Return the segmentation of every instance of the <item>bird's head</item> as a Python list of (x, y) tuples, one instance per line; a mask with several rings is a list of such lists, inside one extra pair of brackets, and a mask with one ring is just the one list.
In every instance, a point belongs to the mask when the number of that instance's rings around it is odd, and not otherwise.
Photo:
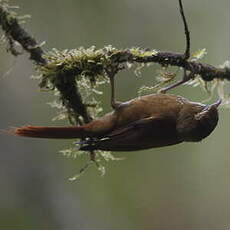
[(202, 105), (190, 104), (182, 110), (178, 119), (177, 126), (177, 130), (179, 135), (184, 141), (195, 142), (200, 141), (210, 135), (211, 133), (215, 128), (218, 122), (218, 107), (221, 103), (221, 100), (219, 100), (213, 104), (209, 105)]

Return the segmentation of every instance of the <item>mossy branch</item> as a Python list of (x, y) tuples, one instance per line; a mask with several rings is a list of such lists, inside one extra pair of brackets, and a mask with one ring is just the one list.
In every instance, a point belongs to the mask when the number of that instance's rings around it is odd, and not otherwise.
[(184, 53), (166, 52), (159, 51), (153, 50), (146, 50), (138, 48), (133, 48), (124, 50), (120, 50), (109, 46), (102, 49), (97, 50), (92, 47), (88, 49), (83, 49), (83, 48), (66, 51), (57, 51), (48, 53), (45, 57), (49, 60), (48, 63), (41, 71), (44, 77), (45, 78), (52, 75), (53, 76), (60, 72), (70, 74), (79, 75), (83, 74), (95, 79), (96, 76), (101, 75), (105, 75), (105, 70), (111, 66), (117, 66), (117, 70), (123, 70), (125, 67), (124, 63), (157, 63), (163, 66), (173, 66), (182, 67), (187, 70), (191, 72), (195, 75), (199, 75), (205, 81), (211, 81), (214, 79), (222, 79), (230, 80), (230, 68), (223, 68), (215, 67), (211, 65), (195, 61), (184, 60)]
[(17, 55), (19, 53), (15, 52), (13, 47), (15, 42), (18, 42), (23, 48), (25, 50), (30, 54), (30, 59), (34, 61), (35, 61), (35, 63), (43, 65), (46, 64), (46, 61), (42, 56), (44, 52), (37, 42), (28, 32), (23, 29), (19, 23), (19, 21), (17, 15), (14, 11), (9, 10), (10, 6), (5, 2), (0, 2), (0, 24), (10, 44), (11, 49), (9, 50), (11, 51), (13, 55)]

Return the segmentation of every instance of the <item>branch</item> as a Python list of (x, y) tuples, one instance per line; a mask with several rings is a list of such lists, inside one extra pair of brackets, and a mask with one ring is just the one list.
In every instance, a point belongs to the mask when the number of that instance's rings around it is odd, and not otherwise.
[(158, 54), (142, 57), (132, 57), (133, 60), (137, 62), (146, 63), (152, 63), (150, 62), (158, 63), (164, 66), (167, 65), (182, 67), (186, 70), (190, 71), (194, 74), (196, 75), (200, 75), (203, 80), (206, 81), (211, 81), (214, 79), (222, 79), (230, 80), (230, 68), (220, 68), (207, 64), (195, 61), (190, 61), (184, 60), (184, 54), (171, 52), (162, 52), (160, 51), (156, 53)]
[(184, 30), (186, 39), (186, 47), (185, 51), (184, 56), (185, 59), (189, 59), (190, 55), (190, 34), (187, 23), (186, 18), (184, 12), (182, 1), (183, 0), (179, 0), (179, 6), (180, 12), (184, 26)]
[[(3, 3), (0, 7), (0, 24), (7, 38), (12, 45), (11, 44), (11, 48), (13, 44), (16, 40), (23, 48), (23, 49), (27, 51), (30, 55), (30, 59), (34, 61), (38, 64), (42, 65), (46, 64), (46, 61), (42, 56), (44, 52), (43, 51), (34, 38), (31, 36), (21, 27), (15, 14), (10, 11), (8, 11), (8, 5)], [(15, 55), (14, 51), (12, 53)]]
[(220, 68), (207, 64), (195, 61), (184, 60), (184, 53), (166, 52), (151, 50), (153, 51), (136, 48), (123, 50), (119, 50), (110, 46), (97, 50), (93, 47), (86, 49), (81, 48), (67, 51), (57, 51), (48, 53), (46, 56), (49, 61), (45, 67), (40, 70), (44, 80), (51, 78), (54, 82), (54, 73), (56, 74), (60, 73), (69, 75), (70, 73), (76, 76), (81, 76), (83, 75), (94, 80), (97, 76), (106, 75), (106, 70), (112, 66), (114, 67), (116, 72), (123, 70), (125, 67), (124, 63), (157, 63), (163, 66), (174, 66), (181, 67), (188, 71), (192, 72), (194, 75), (198, 75), (205, 81), (211, 81), (214, 79), (222, 79), (230, 80), (230, 68)]

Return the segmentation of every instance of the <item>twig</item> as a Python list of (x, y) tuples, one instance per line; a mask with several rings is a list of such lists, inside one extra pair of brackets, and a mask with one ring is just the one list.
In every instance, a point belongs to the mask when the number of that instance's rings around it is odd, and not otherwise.
[(184, 55), (184, 58), (187, 60), (190, 56), (190, 33), (188, 27), (188, 26), (184, 12), (182, 1), (183, 0), (179, 0), (179, 6), (180, 12), (184, 26), (184, 30), (186, 38), (186, 47)]

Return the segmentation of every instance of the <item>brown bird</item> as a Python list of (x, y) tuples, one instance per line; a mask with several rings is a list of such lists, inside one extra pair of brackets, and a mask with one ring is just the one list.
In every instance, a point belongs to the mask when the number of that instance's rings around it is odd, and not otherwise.
[(208, 136), (215, 128), (218, 122), (218, 106), (222, 101), (218, 101), (211, 105), (206, 105), (199, 103), (192, 102), (180, 96), (168, 94), (153, 94), (144, 96), (121, 103), (115, 102), (114, 97), (114, 92), (112, 86), (112, 105), (115, 110), (107, 114), (102, 117), (82, 126), (66, 127), (27, 126), (17, 128), (11, 131), (16, 135), (21, 136), (40, 138), (65, 138), (63, 139), (79, 138), (86, 139), (82, 142), (81, 150), (95, 150), (128, 151), (132, 151), (177, 144), (183, 142), (197, 142)]

